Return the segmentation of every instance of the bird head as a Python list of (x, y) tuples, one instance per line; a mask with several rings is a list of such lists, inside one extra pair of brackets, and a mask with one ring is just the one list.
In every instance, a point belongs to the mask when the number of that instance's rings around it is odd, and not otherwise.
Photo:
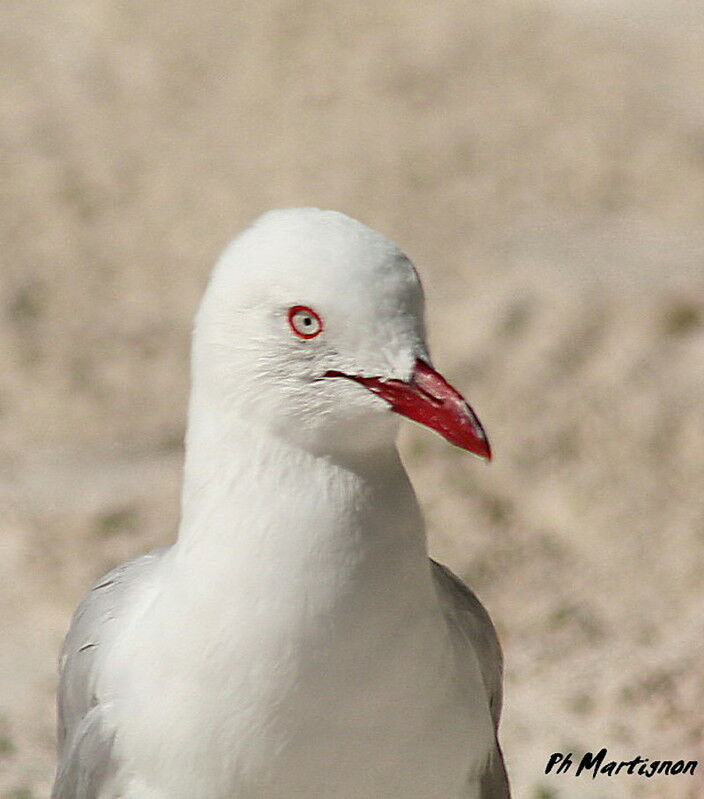
[(433, 429), (454, 444), (487, 460), (490, 456), (489, 442), (476, 415), (460, 394), (433, 368), (425, 341), (422, 286), (410, 260), (387, 238), (339, 212), (305, 208), (273, 211), (262, 216), (229, 245), (216, 265), (196, 320), (193, 364), (194, 402), (214, 408), (252, 429), (261, 428), (317, 452), (345, 449), (372, 450), (394, 439), (399, 416), (405, 416)]

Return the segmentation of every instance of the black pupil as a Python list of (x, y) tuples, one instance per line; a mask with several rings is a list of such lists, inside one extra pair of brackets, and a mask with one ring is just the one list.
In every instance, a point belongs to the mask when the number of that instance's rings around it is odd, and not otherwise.
[(312, 324), (312, 320), (310, 316), (305, 316), (303, 322), (305, 326), (309, 326)]

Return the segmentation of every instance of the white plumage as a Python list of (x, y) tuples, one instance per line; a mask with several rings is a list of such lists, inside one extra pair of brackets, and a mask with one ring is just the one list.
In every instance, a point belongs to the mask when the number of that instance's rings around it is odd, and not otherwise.
[(177, 543), (117, 568), (94, 586), (77, 610), (62, 653), (59, 704), (59, 765), (52, 799), (451, 799), (502, 799), (510, 794), (495, 733), (501, 706), (501, 654), (492, 624), (477, 598), (445, 568), (428, 560), (424, 528), (414, 493), (395, 449), (398, 413), (419, 420), (481, 456), (490, 454), (481, 426), (459, 395), (431, 368), (425, 344), (421, 285), (409, 260), (387, 239), (341, 214), (307, 208), (267, 213), (233, 242), (216, 267), (196, 320), (181, 522)]

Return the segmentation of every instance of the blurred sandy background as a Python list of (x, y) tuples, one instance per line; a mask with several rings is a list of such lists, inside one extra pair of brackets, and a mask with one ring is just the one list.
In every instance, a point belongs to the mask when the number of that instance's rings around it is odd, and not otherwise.
[(704, 8), (698, 0), (467, 0), (374, 2), (165, 0), (4, 0), (1, 11), (0, 482), (0, 797), (20, 799), (47, 797), (53, 768), (55, 657), (72, 608), (92, 580), (116, 562), (172, 537), (176, 528), (191, 319), (215, 255), (235, 232), (266, 208), (307, 204), (344, 210), (393, 237), (409, 253), (425, 278), (434, 361), (471, 399), (491, 435), (496, 461), (488, 468), (410, 424), (401, 438), (404, 453), (432, 529), (431, 550), (471, 581), (499, 624), (507, 662), (503, 743), (516, 797), (704, 797), (701, 762), (698, 777), (586, 779), (541, 774), (551, 751), (608, 749), (613, 758), (704, 758)]

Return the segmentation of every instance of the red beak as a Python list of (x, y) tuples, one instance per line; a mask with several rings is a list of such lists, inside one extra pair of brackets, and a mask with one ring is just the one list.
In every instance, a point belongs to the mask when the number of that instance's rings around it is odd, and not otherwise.
[(491, 460), (491, 451), (487, 436), (479, 420), (465, 399), (436, 371), (424, 361), (417, 359), (410, 380), (406, 382), (400, 380), (350, 375), (335, 371), (328, 371), (324, 377), (343, 377), (353, 380), (388, 402), (393, 411), (420, 423), (436, 431), (453, 444), (487, 460)]

